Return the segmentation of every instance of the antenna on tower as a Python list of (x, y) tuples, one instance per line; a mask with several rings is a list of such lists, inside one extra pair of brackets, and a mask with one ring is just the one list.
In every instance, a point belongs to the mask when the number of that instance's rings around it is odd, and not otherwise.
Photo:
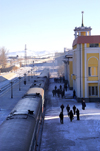
[(27, 67), (27, 54), (26, 49), (27, 51), (26, 45), (25, 43), (25, 64)]

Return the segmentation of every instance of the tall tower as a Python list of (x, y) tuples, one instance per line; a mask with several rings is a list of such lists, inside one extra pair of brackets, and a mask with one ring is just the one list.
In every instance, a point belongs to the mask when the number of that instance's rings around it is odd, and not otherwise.
[(26, 49), (27, 51), (26, 45), (25, 43), (25, 64), (27, 67), (27, 52)]
[(82, 12), (82, 22), (81, 27), (75, 27), (74, 32), (75, 30), (75, 34), (74, 35), (76, 39), (78, 36), (91, 36), (91, 32), (92, 28), (90, 27), (88, 27), (84, 26), (83, 21), (83, 14), (84, 12), (82, 10), (81, 14)]

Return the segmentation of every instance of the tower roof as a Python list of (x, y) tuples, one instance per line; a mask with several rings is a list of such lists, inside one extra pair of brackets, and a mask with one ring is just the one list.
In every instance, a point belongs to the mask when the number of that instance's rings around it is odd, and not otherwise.
[(74, 31), (80, 32), (79, 31), (83, 32), (87, 31), (91, 31), (92, 29), (93, 28), (84, 26), (83, 19), (83, 15), (84, 11), (82, 11), (82, 22), (81, 27), (75, 27)]

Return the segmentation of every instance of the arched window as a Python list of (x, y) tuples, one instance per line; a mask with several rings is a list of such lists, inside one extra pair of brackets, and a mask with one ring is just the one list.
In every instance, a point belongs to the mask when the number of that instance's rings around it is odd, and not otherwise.
[(98, 76), (98, 58), (94, 57), (90, 57), (88, 60), (88, 76)]

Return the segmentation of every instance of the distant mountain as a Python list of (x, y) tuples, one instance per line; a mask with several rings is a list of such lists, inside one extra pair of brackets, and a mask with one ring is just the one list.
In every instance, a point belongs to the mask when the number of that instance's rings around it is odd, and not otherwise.
[[(37, 51), (27, 50), (26, 53), (27, 51), (27, 56), (37, 56), (41, 57), (42, 56), (53, 54), (54, 53), (51, 53), (45, 50), (41, 51)], [(25, 55), (25, 50), (22, 51), (10, 52), (9, 51), (8, 56), (17, 56), (17, 55), (21, 57), (24, 57)]]

